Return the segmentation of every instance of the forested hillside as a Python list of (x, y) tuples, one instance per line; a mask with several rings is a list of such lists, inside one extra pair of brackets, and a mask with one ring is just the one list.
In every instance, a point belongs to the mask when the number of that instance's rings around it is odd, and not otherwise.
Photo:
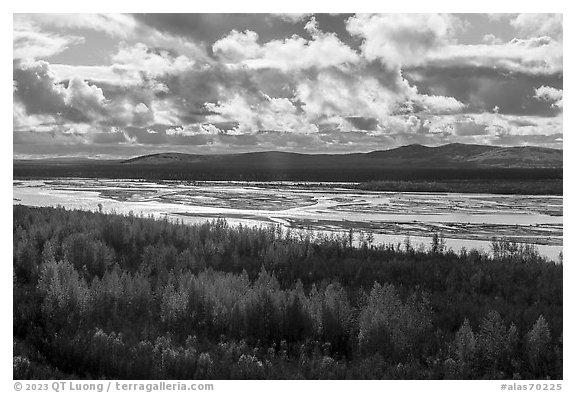
[[(485, 378), (562, 379), (562, 266), (542, 259), (532, 247), (495, 241), (493, 257), (478, 251), (445, 250), (441, 236), (435, 236), (428, 249), (415, 249), (409, 243), (375, 247), (369, 234), (324, 237), (272, 227), (229, 227), (223, 219), (192, 226), (149, 218), (47, 208), (13, 207), (14, 378), (220, 379), (293, 378), (398, 378), (402, 379)], [(350, 247), (350, 236), (362, 239), (360, 247)]]
[[(311, 181), (334, 182), (481, 182), (488, 183), (484, 190), (510, 188), (510, 183), (517, 184), (512, 189), (520, 192), (541, 194), (542, 182), (553, 183), (553, 193), (557, 194), (562, 188), (563, 151), (536, 147), (502, 147), (453, 143), (444, 146), (430, 147), (419, 145), (410, 145), (388, 150), (373, 151), (369, 153), (327, 154), (303, 154), (275, 151), (232, 154), (205, 154), (163, 153), (141, 156), (126, 160), (107, 160), (62, 158), (27, 160), (15, 160), (13, 164), (13, 174), (15, 178), (37, 178), (70, 177), (205, 181), (216, 180), (253, 181)], [(426, 191), (429, 186), (410, 184), (414, 189)], [(457, 192), (462, 188), (457, 185), (448, 186), (448, 191)]]

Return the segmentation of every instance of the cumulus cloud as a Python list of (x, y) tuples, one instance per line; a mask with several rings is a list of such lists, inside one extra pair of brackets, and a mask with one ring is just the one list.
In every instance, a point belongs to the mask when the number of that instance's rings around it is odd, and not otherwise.
[(534, 97), (540, 100), (546, 101), (551, 103), (551, 106), (559, 108), (563, 108), (563, 90), (554, 88), (549, 86), (543, 86), (543, 85), (536, 89), (535, 88), (535, 93)]
[(337, 70), (326, 70), (325, 72), (319, 73), (312, 78), (304, 78), (298, 82), (295, 95), (302, 104), (303, 109), (311, 119), (317, 119), (326, 116), (342, 116), (346, 117), (355, 116), (385, 118), (395, 111), (401, 103), (405, 102), (413, 92), (411, 88), (402, 79), (399, 75), (390, 74), (389, 85), (382, 84), (377, 77), (365, 72), (353, 73), (344, 73)]
[(61, 84), (56, 83), (54, 76), (49, 67), (49, 63), (42, 61), (24, 63), (14, 62), (13, 78), (16, 87), (13, 93), (15, 101), (21, 103), (28, 114), (55, 114), (62, 111), (65, 105), (64, 101), (65, 97), (65, 87)]
[(78, 123), (103, 124), (114, 126), (123, 126), (134, 124), (150, 123), (154, 121), (153, 111), (143, 102), (129, 102), (124, 95), (115, 101), (106, 98), (103, 89), (78, 77), (73, 77), (64, 83), (57, 80), (52, 72), (48, 63), (43, 61), (25, 63), (15, 63), (13, 77), (15, 85), (14, 93), (14, 101), (22, 111), (29, 115), (44, 115), (52, 119), (54, 124), (61, 125), (67, 122)]
[(454, 135), (461, 136), (486, 135), (489, 132), (486, 125), (481, 123), (477, 123), (472, 117), (467, 117), (454, 122), (454, 123), (448, 127), (452, 128)]
[(562, 14), (546, 14), (526, 13), (522, 13), (510, 21), (511, 25), (516, 28), (521, 37), (545, 36), (549, 36), (561, 41), (563, 34), (563, 18)]
[(90, 85), (79, 78), (72, 78), (69, 82), (67, 89), (65, 91), (64, 101), (65, 105), (78, 111), (85, 117), (95, 119), (104, 115), (106, 102), (102, 89), (94, 85)]
[(212, 47), (214, 54), (218, 56), (222, 59), (229, 62), (239, 62), (248, 59), (258, 57), (261, 53), (262, 49), (258, 42), (259, 35), (253, 31), (247, 30), (243, 32), (232, 30), (228, 35), (215, 42)]
[(415, 98), (416, 101), (422, 108), (430, 113), (437, 114), (441, 114), (456, 113), (461, 111), (467, 106), (453, 97), (422, 94)]
[(308, 40), (297, 35), (281, 40), (273, 40), (261, 45), (258, 42), (259, 35), (253, 31), (238, 32), (234, 30), (229, 34), (213, 44), (213, 52), (223, 60), (229, 62), (241, 62), (250, 68), (276, 68), (286, 71), (316, 67), (321, 68), (356, 63), (360, 60), (357, 53), (339, 40), (336, 34), (323, 32), (318, 29), (316, 21), (313, 17), (306, 26), (306, 30), (311, 34), (312, 39)]
[(406, 116), (395, 116), (387, 118), (383, 123), (382, 130), (387, 133), (404, 134), (415, 134), (421, 132), (422, 122), (421, 118), (417, 116), (413, 115), (408, 115)]
[(112, 56), (112, 60), (115, 64), (115, 70), (133, 71), (139, 73), (145, 73), (149, 75), (155, 76), (167, 74), (175, 74), (184, 72), (194, 65), (194, 61), (183, 55), (173, 56), (168, 50), (152, 49), (142, 43), (138, 43), (135, 45), (128, 46), (126, 45), (122, 46), (117, 53)]
[(264, 96), (264, 99), (258, 102), (250, 102), (244, 97), (237, 95), (224, 102), (216, 104), (209, 103), (205, 105), (210, 111), (220, 116), (224, 120), (236, 122), (238, 125), (226, 133), (231, 134), (236, 134), (255, 133), (264, 130), (280, 131), (298, 133), (308, 133), (317, 131), (317, 127), (306, 120), (303, 112), (296, 107), (291, 101), (285, 98), (273, 98)]
[(437, 14), (361, 14), (347, 19), (347, 29), (351, 34), (359, 37), (363, 40), (361, 47), (363, 56), (369, 60), (378, 60), (391, 67), (409, 66), (419, 64), (424, 56), (429, 52), (450, 42), (455, 30), (458, 26), (457, 20), (453, 16)]

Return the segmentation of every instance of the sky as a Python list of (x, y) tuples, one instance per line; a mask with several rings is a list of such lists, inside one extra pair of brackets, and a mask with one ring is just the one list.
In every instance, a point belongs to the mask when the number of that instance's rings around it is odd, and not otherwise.
[(61, 157), (66, 156), (104, 158), (130, 157), (157, 152), (224, 153), (279, 150), (306, 153), (340, 153), (382, 150), (415, 143), (433, 146), (451, 143), (470, 143), (508, 146), (525, 145), (563, 148), (563, 23), (561, 14), (13, 14), (13, 158)]

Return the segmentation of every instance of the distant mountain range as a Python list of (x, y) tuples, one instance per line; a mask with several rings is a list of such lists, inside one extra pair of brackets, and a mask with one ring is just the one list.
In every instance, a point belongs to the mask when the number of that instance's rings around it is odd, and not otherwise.
[(428, 147), (420, 145), (410, 145), (388, 150), (365, 153), (335, 154), (304, 154), (274, 151), (233, 154), (204, 155), (176, 153), (161, 153), (120, 160), (110, 160), (79, 158), (68, 158), (25, 160), (13, 160), (13, 178), (47, 178), (72, 177), (163, 180), (280, 181), (317, 181), (340, 182), (401, 181), (528, 181), (553, 180), (561, 184), (563, 173), (562, 167), (563, 151), (536, 147), (501, 147), (459, 144), (450, 144), (437, 147)]
[(216, 166), (251, 168), (290, 169), (317, 168), (390, 168), (451, 168), (455, 169), (470, 168), (563, 168), (563, 151), (559, 150), (532, 146), (514, 147), (503, 147), (454, 143), (436, 147), (431, 147), (415, 144), (387, 150), (382, 150), (365, 153), (335, 154), (305, 154), (271, 151), (234, 154), (203, 155), (179, 153), (162, 153), (140, 156), (120, 162), (126, 165), (159, 165), (195, 167)]

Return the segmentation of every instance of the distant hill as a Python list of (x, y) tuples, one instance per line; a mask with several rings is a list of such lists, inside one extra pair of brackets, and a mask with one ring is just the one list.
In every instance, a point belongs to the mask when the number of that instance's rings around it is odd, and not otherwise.
[(178, 153), (162, 153), (142, 156), (122, 161), (125, 164), (152, 164), (227, 165), (237, 165), (243, 167), (310, 168), (343, 167), (417, 168), (562, 168), (563, 150), (535, 147), (498, 147), (494, 146), (459, 144), (455, 143), (436, 147), (429, 147), (415, 144), (388, 150), (383, 150), (366, 153), (338, 154), (307, 154), (280, 152), (275, 151), (234, 154), (202, 155)]
[(524, 147), (513, 147), (493, 149), (469, 158), (469, 162), (482, 166), (513, 167), (531, 168), (542, 167), (562, 167), (563, 155), (563, 151), (539, 147), (526, 146)]
[(356, 182), (379, 181), (506, 181), (562, 180), (562, 150), (533, 147), (501, 147), (459, 144), (450, 144), (436, 147), (413, 145), (366, 153), (334, 154), (305, 154), (273, 151), (232, 154), (204, 155), (166, 152), (121, 160), (55, 159), (25, 160), (14, 160), (13, 173), (15, 178), (81, 177), (131, 179), (178, 180), (297, 181), (337, 181)]
[(158, 154), (153, 154), (141, 156), (122, 161), (122, 162), (127, 164), (134, 163), (155, 163), (159, 164), (166, 163), (176, 163), (180, 162), (184, 163), (201, 162), (205, 161), (210, 156), (202, 155), (198, 155), (182, 153), (156, 153)]

